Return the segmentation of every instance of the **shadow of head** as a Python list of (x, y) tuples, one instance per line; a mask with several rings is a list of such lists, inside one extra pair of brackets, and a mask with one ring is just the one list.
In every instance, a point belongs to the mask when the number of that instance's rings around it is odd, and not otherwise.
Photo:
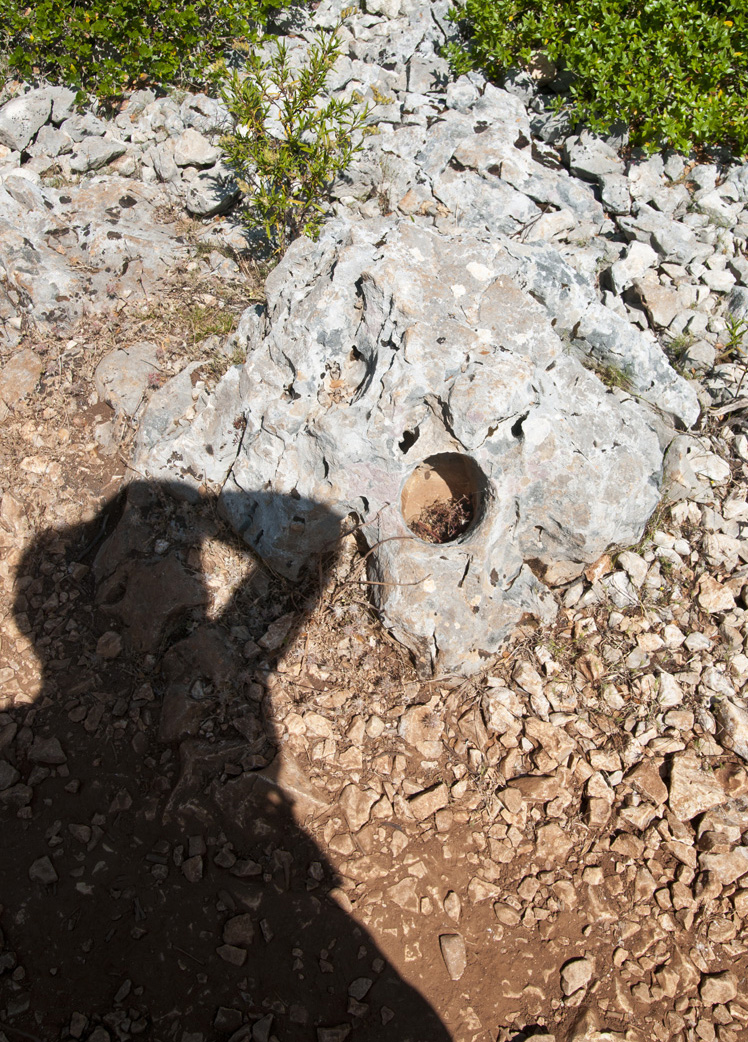
[[(263, 681), (296, 644), (327, 583), (341, 537), (341, 521), (329, 509), (300, 497), (258, 492), (234, 495), (227, 502), (208, 496), (195, 503), (180, 497), (179, 485), (135, 481), (84, 524), (48, 531), (28, 549), (20, 566), (15, 611), (20, 628), (31, 635), (43, 669), (41, 695), (63, 700), (100, 686), (103, 699), (120, 696), (135, 683), (134, 699), (159, 715), (156, 736), (160, 746), (179, 746), (180, 774), (164, 809), (164, 818), (211, 820), (218, 802), (243, 835), (277, 831), (279, 820), (294, 810), (297, 821), (319, 810), (323, 802), (287, 755), (280, 755), (271, 710)], [(223, 520), (226, 513), (260, 546), (266, 533), (278, 549), (272, 569), (251, 553)], [(88, 647), (70, 656), (76, 633), (88, 635)]]

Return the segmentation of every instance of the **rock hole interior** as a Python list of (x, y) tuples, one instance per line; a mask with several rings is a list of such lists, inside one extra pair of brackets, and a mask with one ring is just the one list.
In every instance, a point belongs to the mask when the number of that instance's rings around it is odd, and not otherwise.
[(402, 516), (409, 529), (422, 540), (436, 544), (451, 543), (466, 535), (479, 519), (484, 498), (485, 478), (477, 464), (470, 457), (456, 453), (440, 453), (423, 460), (413, 471), (404, 484), (401, 496)]

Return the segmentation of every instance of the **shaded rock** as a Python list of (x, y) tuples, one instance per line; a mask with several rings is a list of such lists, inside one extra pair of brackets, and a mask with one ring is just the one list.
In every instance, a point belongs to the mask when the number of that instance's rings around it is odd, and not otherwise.
[(67, 757), (63, 750), (59, 739), (55, 737), (45, 738), (36, 737), (33, 742), (28, 752), (28, 759), (34, 763), (52, 765), (60, 765), (66, 763)]
[(5, 790), (16, 783), (20, 777), (19, 771), (6, 760), (2, 759), (0, 762), (0, 790)]
[(242, 914), (231, 918), (226, 923), (223, 930), (223, 939), (226, 944), (241, 947), (248, 947), (253, 942), (254, 936), (254, 925), (251, 915), (247, 914)]
[(29, 880), (41, 882), (46, 885), (50, 885), (58, 880), (58, 875), (49, 857), (44, 856), (35, 860), (31, 865), (28, 871)]
[(214, 168), (200, 173), (190, 184), (185, 197), (185, 204), (188, 211), (195, 216), (207, 218), (228, 212), (240, 196), (241, 192), (229, 169), (220, 164)]

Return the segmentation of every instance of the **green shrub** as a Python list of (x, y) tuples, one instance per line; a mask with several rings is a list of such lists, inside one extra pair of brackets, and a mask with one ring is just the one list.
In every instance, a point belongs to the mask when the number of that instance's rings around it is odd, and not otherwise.
[(478, 67), (497, 78), (510, 67), (527, 66), (534, 54), (543, 52), (559, 67), (572, 72), (571, 101), (574, 114), (596, 130), (604, 130), (620, 119), (629, 122), (631, 143), (651, 151), (667, 145), (684, 152), (695, 146), (729, 145), (738, 155), (748, 150), (748, 0), (512, 0), (466, 0), (450, 12), (465, 34), (467, 46), (451, 45), (445, 50), (457, 74)]
[(319, 31), (301, 67), (294, 67), (284, 42), (273, 42), (268, 58), (257, 52), (248, 55), (245, 76), (235, 72), (223, 92), (224, 101), (237, 122), (237, 130), (222, 140), (222, 147), (247, 197), (246, 221), (250, 226), (261, 228), (280, 253), (289, 240), (303, 234), (316, 238), (323, 218), (329, 188), (362, 145), (354, 140), (364, 124), (368, 112), (353, 99), (323, 99), (327, 77), (341, 50), (337, 31)]
[(266, 0), (194, 0), (186, 4), (175, 0), (38, 0), (30, 5), (26, 0), (4, 0), (0, 17), (0, 49), (6, 56), (10, 68), (27, 81), (40, 76), (107, 99), (116, 97), (129, 87), (151, 83), (191, 86), (202, 85), (211, 79), (215, 68), (237, 40), (253, 37), (271, 9), (284, 6), (285, 0), (271, 4)]

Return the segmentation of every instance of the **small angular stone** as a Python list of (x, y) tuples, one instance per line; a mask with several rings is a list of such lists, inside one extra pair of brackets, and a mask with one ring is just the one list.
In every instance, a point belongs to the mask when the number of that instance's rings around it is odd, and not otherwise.
[(437, 811), (446, 807), (449, 801), (449, 788), (442, 782), (411, 797), (409, 801), (409, 807), (417, 821), (422, 821), (429, 817)]
[(679, 820), (684, 822), (689, 821), (697, 815), (724, 802), (726, 797), (723, 787), (714, 775), (704, 770), (698, 757), (689, 752), (675, 754), (672, 762), (669, 789), (669, 808)]
[(49, 857), (44, 856), (35, 860), (31, 865), (28, 872), (29, 879), (48, 885), (58, 881), (58, 875)]
[(54, 737), (44, 739), (40, 738), (35, 738), (29, 750), (28, 756), (30, 761), (37, 764), (56, 765), (60, 765), (66, 762), (67, 758), (61, 746), (59, 739)]
[(378, 798), (376, 793), (363, 790), (351, 783), (344, 788), (339, 798), (339, 803), (346, 816), (349, 826), (353, 832), (358, 832), (370, 819), (371, 809)]
[(466, 947), (463, 937), (459, 934), (442, 934), (439, 939), (442, 956), (448, 973), (452, 980), (458, 981), (464, 973), (467, 965)]
[(729, 970), (714, 974), (704, 975), (699, 988), (699, 995), (705, 1005), (712, 1006), (720, 1004), (726, 1004), (737, 997), (737, 979), (734, 973)]
[(113, 631), (108, 631), (99, 638), (96, 647), (96, 654), (107, 661), (118, 657), (122, 650), (123, 643), (121, 635)]
[(704, 575), (700, 582), (700, 591), (697, 598), (700, 606), (706, 611), (713, 613), (729, 612), (735, 609), (735, 599), (730, 588), (719, 583), (711, 575)]
[(570, 996), (588, 985), (594, 971), (594, 965), (588, 958), (577, 958), (569, 961), (561, 969), (561, 987), (565, 996)]
[(247, 947), (253, 942), (254, 936), (254, 924), (252, 918), (249, 914), (242, 914), (229, 919), (224, 926), (223, 935), (223, 939), (226, 945), (238, 947)]
[(238, 967), (243, 966), (246, 961), (247, 956), (247, 952), (245, 948), (236, 947), (229, 944), (224, 944), (216, 948), (216, 952), (223, 961)]

